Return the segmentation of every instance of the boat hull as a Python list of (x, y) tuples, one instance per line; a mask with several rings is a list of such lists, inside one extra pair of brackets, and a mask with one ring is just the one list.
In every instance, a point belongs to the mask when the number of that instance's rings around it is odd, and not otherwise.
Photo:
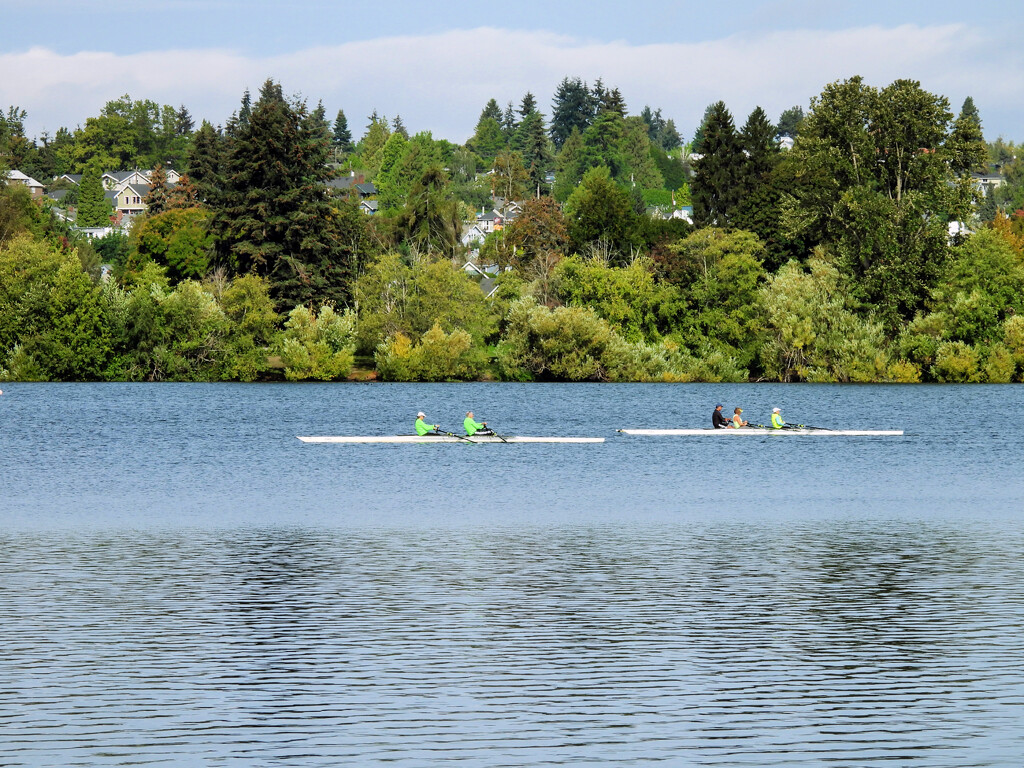
[(816, 429), (776, 429), (764, 428), (716, 429), (707, 428), (703, 429), (623, 429), (618, 431), (624, 434), (643, 436), (736, 436), (745, 435), (764, 436), (768, 435), (777, 436), (901, 436), (905, 433), (901, 430), (838, 430)]
[(598, 437), (539, 436), (483, 436), (463, 437), (443, 435), (394, 435), (390, 436), (298, 436), (299, 440), (308, 443), (350, 443), (363, 444), (386, 443), (396, 444), (411, 443), (603, 443), (606, 438)]

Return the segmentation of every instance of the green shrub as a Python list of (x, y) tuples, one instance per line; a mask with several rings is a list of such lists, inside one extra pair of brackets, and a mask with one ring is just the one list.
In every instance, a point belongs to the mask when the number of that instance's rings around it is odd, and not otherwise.
[(438, 381), (471, 380), (479, 378), (486, 366), (486, 352), (474, 346), (472, 337), (465, 330), (457, 329), (447, 334), (436, 324), (423, 335), (418, 343), (414, 344), (405, 334), (399, 333), (393, 335), (379, 345), (375, 355), (377, 371), (384, 381)]
[(305, 306), (295, 307), (289, 314), (281, 340), (280, 355), (285, 367), (284, 372), (287, 380), (335, 380), (348, 374), (354, 362), (356, 320), (353, 312), (336, 313), (332, 305), (324, 304), (317, 315)]
[(980, 355), (972, 346), (960, 341), (944, 342), (938, 346), (935, 363), (932, 367), (932, 374), (939, 382), (955, 382), (959, 383), (980, 381), (982, 377), (980, 370)]

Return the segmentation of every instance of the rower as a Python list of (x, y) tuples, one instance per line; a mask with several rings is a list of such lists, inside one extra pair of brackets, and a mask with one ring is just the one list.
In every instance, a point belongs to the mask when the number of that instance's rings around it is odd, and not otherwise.
[(424, 422), (425, 416), (424, 412), (418, 412), (415, 424), (415, 431), (418, 436), (424, 436), (433, 433), (438, 433), (439, 425), (429, 425)]
[(715, 408), (712, 415), (712, 420), (713, 428), (717, 429), (729, 427), (729, 421), (724, 416), (722, 412), (723, 404), (716, 404)]
[(748, 426), (749, 422), (743, 420), (741, 415), (742, 413), (742, 409), (738, 407), (734, 409), (734, 415), (732, 421), (731, 428), (737, 429)]
[(774, 429), (781, 429), (785, 427), (786, 423), (782, 418), (780, 408), (776, 407), (772, 410), (771, 423), (771, 427)]
[(466, 413), (466, 417), (464, 421), (464, 428), (467, 436), (473, 436), (474, 434), (483, 435), (495, 435), (494, 431), (486, 427), (486, 422), (479, 423), (474, 420), (474, 413), (471, 411)]

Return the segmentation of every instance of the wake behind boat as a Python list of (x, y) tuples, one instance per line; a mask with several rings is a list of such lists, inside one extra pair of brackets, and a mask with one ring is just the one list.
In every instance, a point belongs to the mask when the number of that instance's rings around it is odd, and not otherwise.
[(429, 434), (425, 435), (353, 436), (298, 436), (298, 440), (308, 443), (395, 443), (399, 444), (406, 443), (603, 443), (606, 439), (602, 437), (546, 436), (509, 436), (487, 435), (462, 436), (451, 434)]
[(734, 428), (650, 429), (621, 429), (616, 431), (624, 434), (642, 436), (725, 436), (729, 435), (782, 436), (903, 436), (903, 430), (853, 430), (800, 427), (786, 427), (777, 429), (765, 427), (744, 427), (739, 429)]

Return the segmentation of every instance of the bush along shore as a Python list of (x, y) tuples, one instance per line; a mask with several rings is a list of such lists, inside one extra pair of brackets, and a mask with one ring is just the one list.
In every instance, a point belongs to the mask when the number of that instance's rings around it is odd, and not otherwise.
[[(856, 77), (827, 85), (806, 113), (787, 111), (789, 149), (780, 148), (780, 130), (758, 108), (739, 130), (722, 102), (709, 107), (693, 141), (685, 144), (656, 110), (630, 117), (619, 92), (566, 79), (549, 126), (530, 93), (517, 112), (487, 105), (472, 139), (460, 146), (373, 115), (362, 140), (353, 143), (342, 112), (333, 125), (271, 81), (221, 128), (192, 126), (180, 110), (169, 132), (187, 173), (171, 186), (158, 163), (150, 175), (145, 210), (126, 228), (83, 234), (100, 178), (88, 141), (142, 104), (125, 97), (48, 155), (23, 153), (28, 161), (81, 170), (77, 225), (55, 203), (9, 181), (0, 185), (0, 381), (246, 381), (271, 380), (729, 382), (1012, 382), (1024, 379), (1024, 170), (1011, 143), (986, 143), (971, 100), (955, 118), (946, 100), (905, 79), (877, 89)], [(3, 163), (20, 153), (13, 107), (0, 130)], [(979, 186), (977, 177), (996, 160), (1002, 171), (998, 190)], [(142, 154), (103, 162), (138, 163)]]

